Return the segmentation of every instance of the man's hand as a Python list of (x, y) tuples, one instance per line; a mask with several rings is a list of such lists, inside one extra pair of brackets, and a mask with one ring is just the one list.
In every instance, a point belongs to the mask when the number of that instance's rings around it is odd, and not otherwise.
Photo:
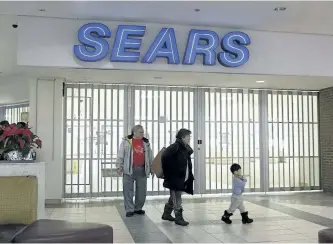
[(123, 174), (123, 170), (121, 169), (117, 169), (117, 172), (119, 176), (122, 176)]

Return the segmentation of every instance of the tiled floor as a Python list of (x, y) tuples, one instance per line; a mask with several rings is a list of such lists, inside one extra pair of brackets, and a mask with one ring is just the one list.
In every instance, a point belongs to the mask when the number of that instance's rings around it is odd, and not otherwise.
[(161, 221), (161, 216), (164, 205), (164, 200), (147, 201), (145, 208), (147, 216), (135, 216), (127, 219), (121, 201), (112, 201), (97, 203), (84, 203), (64, 204), (47, 208), (48, 217), (54, 219), (62, 219), (77, 222), (83, 221), (110, 224), (114, 229), (115, 243), (193, 243), (197, 242), (206, 243), (280, 242), (285, 243), (316, 243), (318, 230), (333, 226), (333, 196), (322, 193), (305, 193), (299, 194), (276, 196), (246, 196), (246, 206), (250, 216), (254, 218), (254, 223), (250, 225), (242, 225), (239, 213), (234, 213), (232, 225), (226, 225), (220, 221), (221, 215), (224, 210), (229, 204), (228, 197), (192, 199), (184, 199), (184, 216), (191, 224), (186, 227), (179, 227), (173, 223)]

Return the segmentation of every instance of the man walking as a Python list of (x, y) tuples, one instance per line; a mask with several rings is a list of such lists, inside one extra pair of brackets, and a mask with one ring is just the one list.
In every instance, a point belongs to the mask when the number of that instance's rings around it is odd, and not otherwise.
[[(126, 217), (131, 217), (135, 214), (144, 215), (146, 211), (142, 210), (145, 203), (147, 191), (147, 179), (152, 172), (151, 166), (153, 158), (152, 151), (148, 139), (144, 137), (144, 128), (140, 125), (136, 125), (132, 130), (131, 135), (126, 136), (121, 142), (118, 154), (117, 165), (118, 174), (123, 176), (123, 188), (124, 202), (126, 214)], [(135, 201), (133, 204), (134, 188), (134, 181), (135, 183)]]

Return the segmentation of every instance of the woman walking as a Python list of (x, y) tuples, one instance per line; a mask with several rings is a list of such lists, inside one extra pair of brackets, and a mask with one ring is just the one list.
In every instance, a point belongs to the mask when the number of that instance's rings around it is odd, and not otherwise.
[[(192, 148), (189, 145), (191, 137), (191, 131), (186, 129), (182, 129), (178, 131), (176, 137), (176, 141), (165, 150), (162, 155), (162, 166), (164, 177), (164, 187), (170, 189), (170, 197), (164, 208), (164, 212), (162, 216), (162, 220), (175, 221), (176, 225), (187, 226), (189, 223), (183, 219), (182, 195), (181, 197), (183, 191), (189, 194), (193, 195), (193, 183), (194, 179), (192, 169), (191, 155), (193, 152)], [(171, 214), (174, 209), (175, 215), (175, 219)]]

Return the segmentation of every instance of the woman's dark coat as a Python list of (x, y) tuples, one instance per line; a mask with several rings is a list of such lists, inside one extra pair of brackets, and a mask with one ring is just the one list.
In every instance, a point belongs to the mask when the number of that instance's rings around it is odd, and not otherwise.
[[(192, 169), (191, 154), (194, 152), (190, 146), (184, 144), (182, 140), (177, 139), (175, 143), (171, 145), (163, 152), (161, 160), (162, 162), (162, 166), (164, 178), (163, 186), (171, 190), (182, 191), (187, 193), (193, 195), (193, 185), (194, 179)], [(189, 172), (188, 179), (185, 183), (186, 171), (187, 166)]]

